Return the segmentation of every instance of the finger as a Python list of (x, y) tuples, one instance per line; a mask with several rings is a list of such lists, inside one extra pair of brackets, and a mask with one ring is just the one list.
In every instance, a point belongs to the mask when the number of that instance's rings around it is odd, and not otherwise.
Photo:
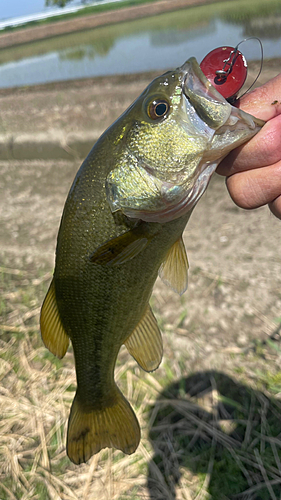
[(234, 174), (232, 173), (263, 167), (278, 162), (281, 158), (281, 136), (280, 132), (281, 128), (281, 114), (267, 122), (257, 135), (252, 138), (248, 143), (232, 151), (220, 164), (217, 169), (218, 174), (228, 176)]
[(281, 219), (281, 196), (278, 196), (277, 198), (270, 203), (269, 202), (269, 207), (271, 211), (277, 218)]
[[(241, 208), (250, 209), (256, 208), (266, 204), (272, 203), (281, 193), (281, 161), (276, 164), (244, 172), (239, 172), (227, 178), (227, 187), (234, 202)], [(279, 206), (279, 201), (275, 207)]]
[(251, 114), (263, 120), (267, 121), (280, 114), (281, 114), (281, 73), (261, 87), (259, 87), (241, 98), (238, 103), (238, 107)]

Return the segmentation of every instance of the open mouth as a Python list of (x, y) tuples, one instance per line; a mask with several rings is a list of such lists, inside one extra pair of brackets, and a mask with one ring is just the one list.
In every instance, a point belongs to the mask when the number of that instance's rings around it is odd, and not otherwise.
[(223, 126), (233, 128), (237, 127), (239, 121), (250, 130), (254, 130), (256, 126), (260, 127), (264, 125), (263, 121), (250, 115), (235, 107), (230, 105), (227, 101), (213, 86), (203, 73), (196, 59), (192, 57), (185, 62), (181, 69), (184, 73), (183, 90), (185, 96), (193, 106), (199, 117), (211, 128), (216, 130), (216, 134), (224, 132)]

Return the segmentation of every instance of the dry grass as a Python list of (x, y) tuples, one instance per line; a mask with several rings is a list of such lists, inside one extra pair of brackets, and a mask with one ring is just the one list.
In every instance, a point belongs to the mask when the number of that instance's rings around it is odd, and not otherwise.
[[(78, 467), (73, 465), (65, 455), (65, 445), (68, 414), (75, 390), (75, 375), (71, 350), (62, 361), (55, 359), (42, 345), (38, 329), (38, 318), (41, 301), (51, 274), (45, 274), (40, 279), (20, 270), (1, 268), (1, 274), (0, 405), (0, 500), (56, 499), (73, 500), (84, 499), (117, 500), (151, 499), (155, 500), (252, 499), (277, 500), (281, 498), (281, 402), (278, 393), (280, 382), (277, 374), (270, 372), (266, 380), (259, 381), (262, 391), (255, 390), (219, 371), (204, 371), (189, 375), (181, 356), (169, 356), (155, 374), (144, 374), (122, 347), (115, 375), (119, 385), (135, 409), (142, 428), (142, 441), (135, 454), (128, 457), (117, 451), (106, 450), (93, 457), (88, 463)], [(248, 364), (245, 355), (239, 351), (240, 363)], [(275, 348), (270, 355), (280, 359), (280, 352)], [(165, 333), (165, 343), (169, 345), (169, 334)]]

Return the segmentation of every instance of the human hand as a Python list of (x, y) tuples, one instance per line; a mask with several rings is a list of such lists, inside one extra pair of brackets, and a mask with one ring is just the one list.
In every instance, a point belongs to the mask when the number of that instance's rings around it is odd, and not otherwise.
[(274, 215), (281, 220), (281, 74), (240, 99), (238, 107), (251, 114), (267, 122), (258, 134), (251, 139), (248, 143), (232, 151), (220, 164), (217, 169), (217, 173), (226, 176), (227, 187), (234, 202), (241, 208), (252, 209), (267, 204)]

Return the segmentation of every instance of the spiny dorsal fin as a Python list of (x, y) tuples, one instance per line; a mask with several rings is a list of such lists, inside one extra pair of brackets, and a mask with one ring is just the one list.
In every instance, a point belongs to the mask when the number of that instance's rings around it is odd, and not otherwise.
[(188, 283), (188, 270), (189, 266), (185, 248), (182, 237), (170, 248), (170, 249), (159, 270), (159, 275), (163, 282), (172, 288), (176, 292), (181, 295), (186, 291)]
[(159, 365), (162, 359), (163, 351), (162, 337), (155, 317), (149, 305), (148, 304), (145, 314), (133, 332), (126, 341), (125, 344), (129, 352), (135, 359), (144, 371), (154, 371)]
[(106, 407), (101, 406), (91, 411), (85, 411), (81, 402), (81, 398), (75, 396), (72, 406), (69, 419), (67, 439), (67, 453), (71, 461), (77, 464), (87, 461), (93, 455), (97, 453), (102, 449), (108, 447), (113, 447), (119, 449), (127, 454), (132, 454), (136, 449), (140, 440), (140, 428), (136, 417), (129, 403), (122, 394), (119, 389), (115, 386), (110, 406)]
[(59, 358), (62, 358), (65, 354), (67, 350), (69, 343), (69, 339), (64, 329), (60, 319), (59, 312), (57, 306), (55, 294), (55, 289), (54, 280), (52, 280), (51, 284), (48, 291), (42, 306), (40, 320), (40, 325), (42, 338), (45, 345), (50, 351)]

